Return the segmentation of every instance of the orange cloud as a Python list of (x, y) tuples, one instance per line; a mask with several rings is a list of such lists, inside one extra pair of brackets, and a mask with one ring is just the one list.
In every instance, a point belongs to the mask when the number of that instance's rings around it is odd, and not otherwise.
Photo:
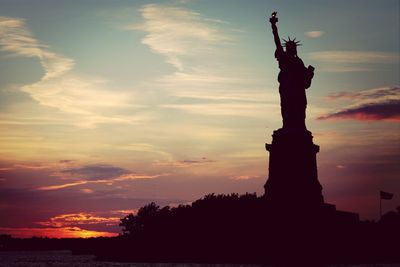
[(52, 166), (42, 165), (37, 165), (21, 164), (15, 164), (14, 167), (17, 168), (27, 169), (36, 170), (47, 169), (51, 167)]
[(88, 225), (107, 226), (117, 226), (121, 217), (131, 213), (136, 214), (138, 209), (134, 209), (132, 210), (113, 210), (105, 212), (83, 212), (57, 215), (52, 217), (48, 221), (36, 222), (43, 227), (22, 227), (18, 228), (4, 227), (0, 227), (0, 234), (9, 234), (15, 237), (22, 238), (29, 238), (34, 236), (38, 237), (61, 238), (81, 238), (104, 237), (110, 237), (117, 236), (119, 233), (103, 231), (97, 231), (84, 229)]
[[(55, 190), (86, 184), (99, 184), (103, 183), (111, 185), (115, 182), (120, 181), (130, 180), (143, 179), (152, 179), (165, 175), (169, 175), (167, 174), (158, 174), (154, 175), (138, 174), (130, 173), (132, 174), (125, 174), (113, 179), (105, 180), (85, 181), (87, 180), (63, 184), (59, 185), (45, 186), (37, 188), (37, 190)], [(80, 192), (86, 193), (90, 193), (94, 191), (93, 190), (89, 189), (84, 189)]]
[(81, 192), (86, 194), (90, 194), (94, 193), (94, 190), (93, 190), (89, 188), (85, 188), (80, 190)]
[(58, 227), (63, 227), (81, 225), (99, 224), (114, 225), (118, 224), (120, 217), (104, 217), (95, 215), (94, 213), (81, 212), (79, 213), (65, 214), (59, 215), (52, 217), (49, 221), (43, 222), (38, 223), (45, 226)]
[(79, 181), (77, 182), (69, 183), (65, 184), (49, 186), (45, 186), (37, 188), (37, 190), (54, 190), (61, 189), (73, 186), (80, 185), (88, 183), (88, 181)]
[(239, 176), (234, 176), (233, 179), (236, 180), (246, 180), (250, 179), (258, 177), (257, 176), (241, 175), (237, 175)]
[(157, 174), (153, 175), (139, 174), (132, 173), (130, 174), (125, 174), (118, 177), (112, 180), (115, 181), (133, 180), (138, 179), (152, 179), (165, 175), (169, 175), (167, 174)]
[(305, 35), (311, 38), (317, 38), (325, 34), (325, 32), (323, 31), (307, 31), (309, 32), (305, 32)]
[(125, 215), (130, 214), (136, 214), (138, 211), (138, 209), (129, 209), (127, 210), (114, 210), (109, 212), (112, 214), (117, 214), (125, 216)]

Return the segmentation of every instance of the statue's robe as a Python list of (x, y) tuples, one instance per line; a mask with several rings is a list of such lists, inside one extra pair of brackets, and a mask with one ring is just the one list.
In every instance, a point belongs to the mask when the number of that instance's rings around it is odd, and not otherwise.
[(313, 72), (305, 67), (303, 62), (298, 56), (289, 56), (282, 50), (276, 50), (275, 55), (279, 63), (280, 72), (278, 78), (280, 85), (279, 90), (281, 101), (281, 111), (283, 119), (283, 129), (305, 129), (305, 119), (306, 115), (305, 112), (307, 104), (305, 89), (309, 88), (311, 84), (311, 80), (313, 76)]

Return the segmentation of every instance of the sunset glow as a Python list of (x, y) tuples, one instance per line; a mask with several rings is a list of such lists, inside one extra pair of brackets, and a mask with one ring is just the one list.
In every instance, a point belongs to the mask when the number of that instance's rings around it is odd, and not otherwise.
[(4, 232), (18, 238), (40, 237), (57, 238), (85, 238), (106, 237), (110, 237), (117, 236), (117, 233), (105, 232), (85, 230), (78, 227), (73, 227), (51, 228), (7, 228), (1, 227), (0, 231)]

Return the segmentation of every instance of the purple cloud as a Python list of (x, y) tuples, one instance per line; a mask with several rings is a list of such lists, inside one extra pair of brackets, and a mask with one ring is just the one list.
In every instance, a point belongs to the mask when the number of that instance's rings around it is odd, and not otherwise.
[(339, 110), (319, 117), (318, 120), (339, 119), (351, 119), (364, 121), (369, 120), (377, 121), (379, 120), (395, 122), (400, 122), (400, 89), (399, 85), (394, 87), (373, 89), (356, 92), (342, 92), (328, 96), (327, 98), (330, 99), (349, 100), (353, 102), (352, 104)]
[(389, 121), (400, 122), (400, 100), (391, 100), (385, 102), (379, 103), (375, 103), (367, 104), (352, 108), (343, 109), (337, 112), (332, 113), (318, 118), (319, 120), (336, 119), (344, 119), (367, 120), (380, 120)]
[(121, 176), (121, 175), (131, 173), (131, 172), (125, 169), (105, 164), (94, 164), (92, 165), (86, 165), (81, 167), (71, 168), (65, 169), (60, 171), (61, 173), (70, 175), (71, 176), (75, 176), (89, 180), (95, 180), (112, 179)]

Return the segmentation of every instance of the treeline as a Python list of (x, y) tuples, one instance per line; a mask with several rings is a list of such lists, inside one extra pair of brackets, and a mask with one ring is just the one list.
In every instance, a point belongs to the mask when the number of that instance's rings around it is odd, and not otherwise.
[(153, 202), (139, 209), (138, 214), (130, 214), (121, 219), (122, 235), (112, 238), (70, 239), (30, 239), (20, 240), (9, 238), (7, 242), (0, 238), (0, 249), (24, 247), (47, 248), (50, 244), (53, 249), (71, 249), (75, 253), (95, 254), (101, 260), (148, 262), (158, 262), (265, 263), (275, 264), (286, 263), (298, 263), (309, 266), (327, 263), (386, 263), (400, 262), (399, 244), (400, 238), (400, 209), (386, 213), (379, 222), (369, 221), (359, 221), (355, 214), (337, 211), (334, 206), (325, 204), (315, 207), (302, 207), (300, 203), (294, 203), (290, 206), (271, 205), (265, 198), (251, 194), (237, 195), (239, 194), (221, 195), (210, 194), (188, 205), (180, 205), (176, 207), (160, 207)]
[(120, 225), (123, 232), (118, 245), (112, 249), (107, 248), (97, 253), (101, 258), (106, 259), (133, 261), (178, 262), (194, 262), (279, 263), (286, 262), (314, 264), (332, 263), (400, 262), (399, 244), (400, 238), (400, 211), (386, 213), (379, 222), (369, 221), (359, 222), (357, 214), (338, 211), (331, 205), (326, 204), (313, 207), (304, 207), (299, 203), (293, 203), (289, 206), (272, 205), (263, 197), (258, 197), (254, 194), (237, 195), (239, 194), (221, 195), (210, 194), (188, 205), (181, 205), (177, 207), (159, 207), (153, 202), (141, 208), (136, 215), (131, 214), (121, 219)]

